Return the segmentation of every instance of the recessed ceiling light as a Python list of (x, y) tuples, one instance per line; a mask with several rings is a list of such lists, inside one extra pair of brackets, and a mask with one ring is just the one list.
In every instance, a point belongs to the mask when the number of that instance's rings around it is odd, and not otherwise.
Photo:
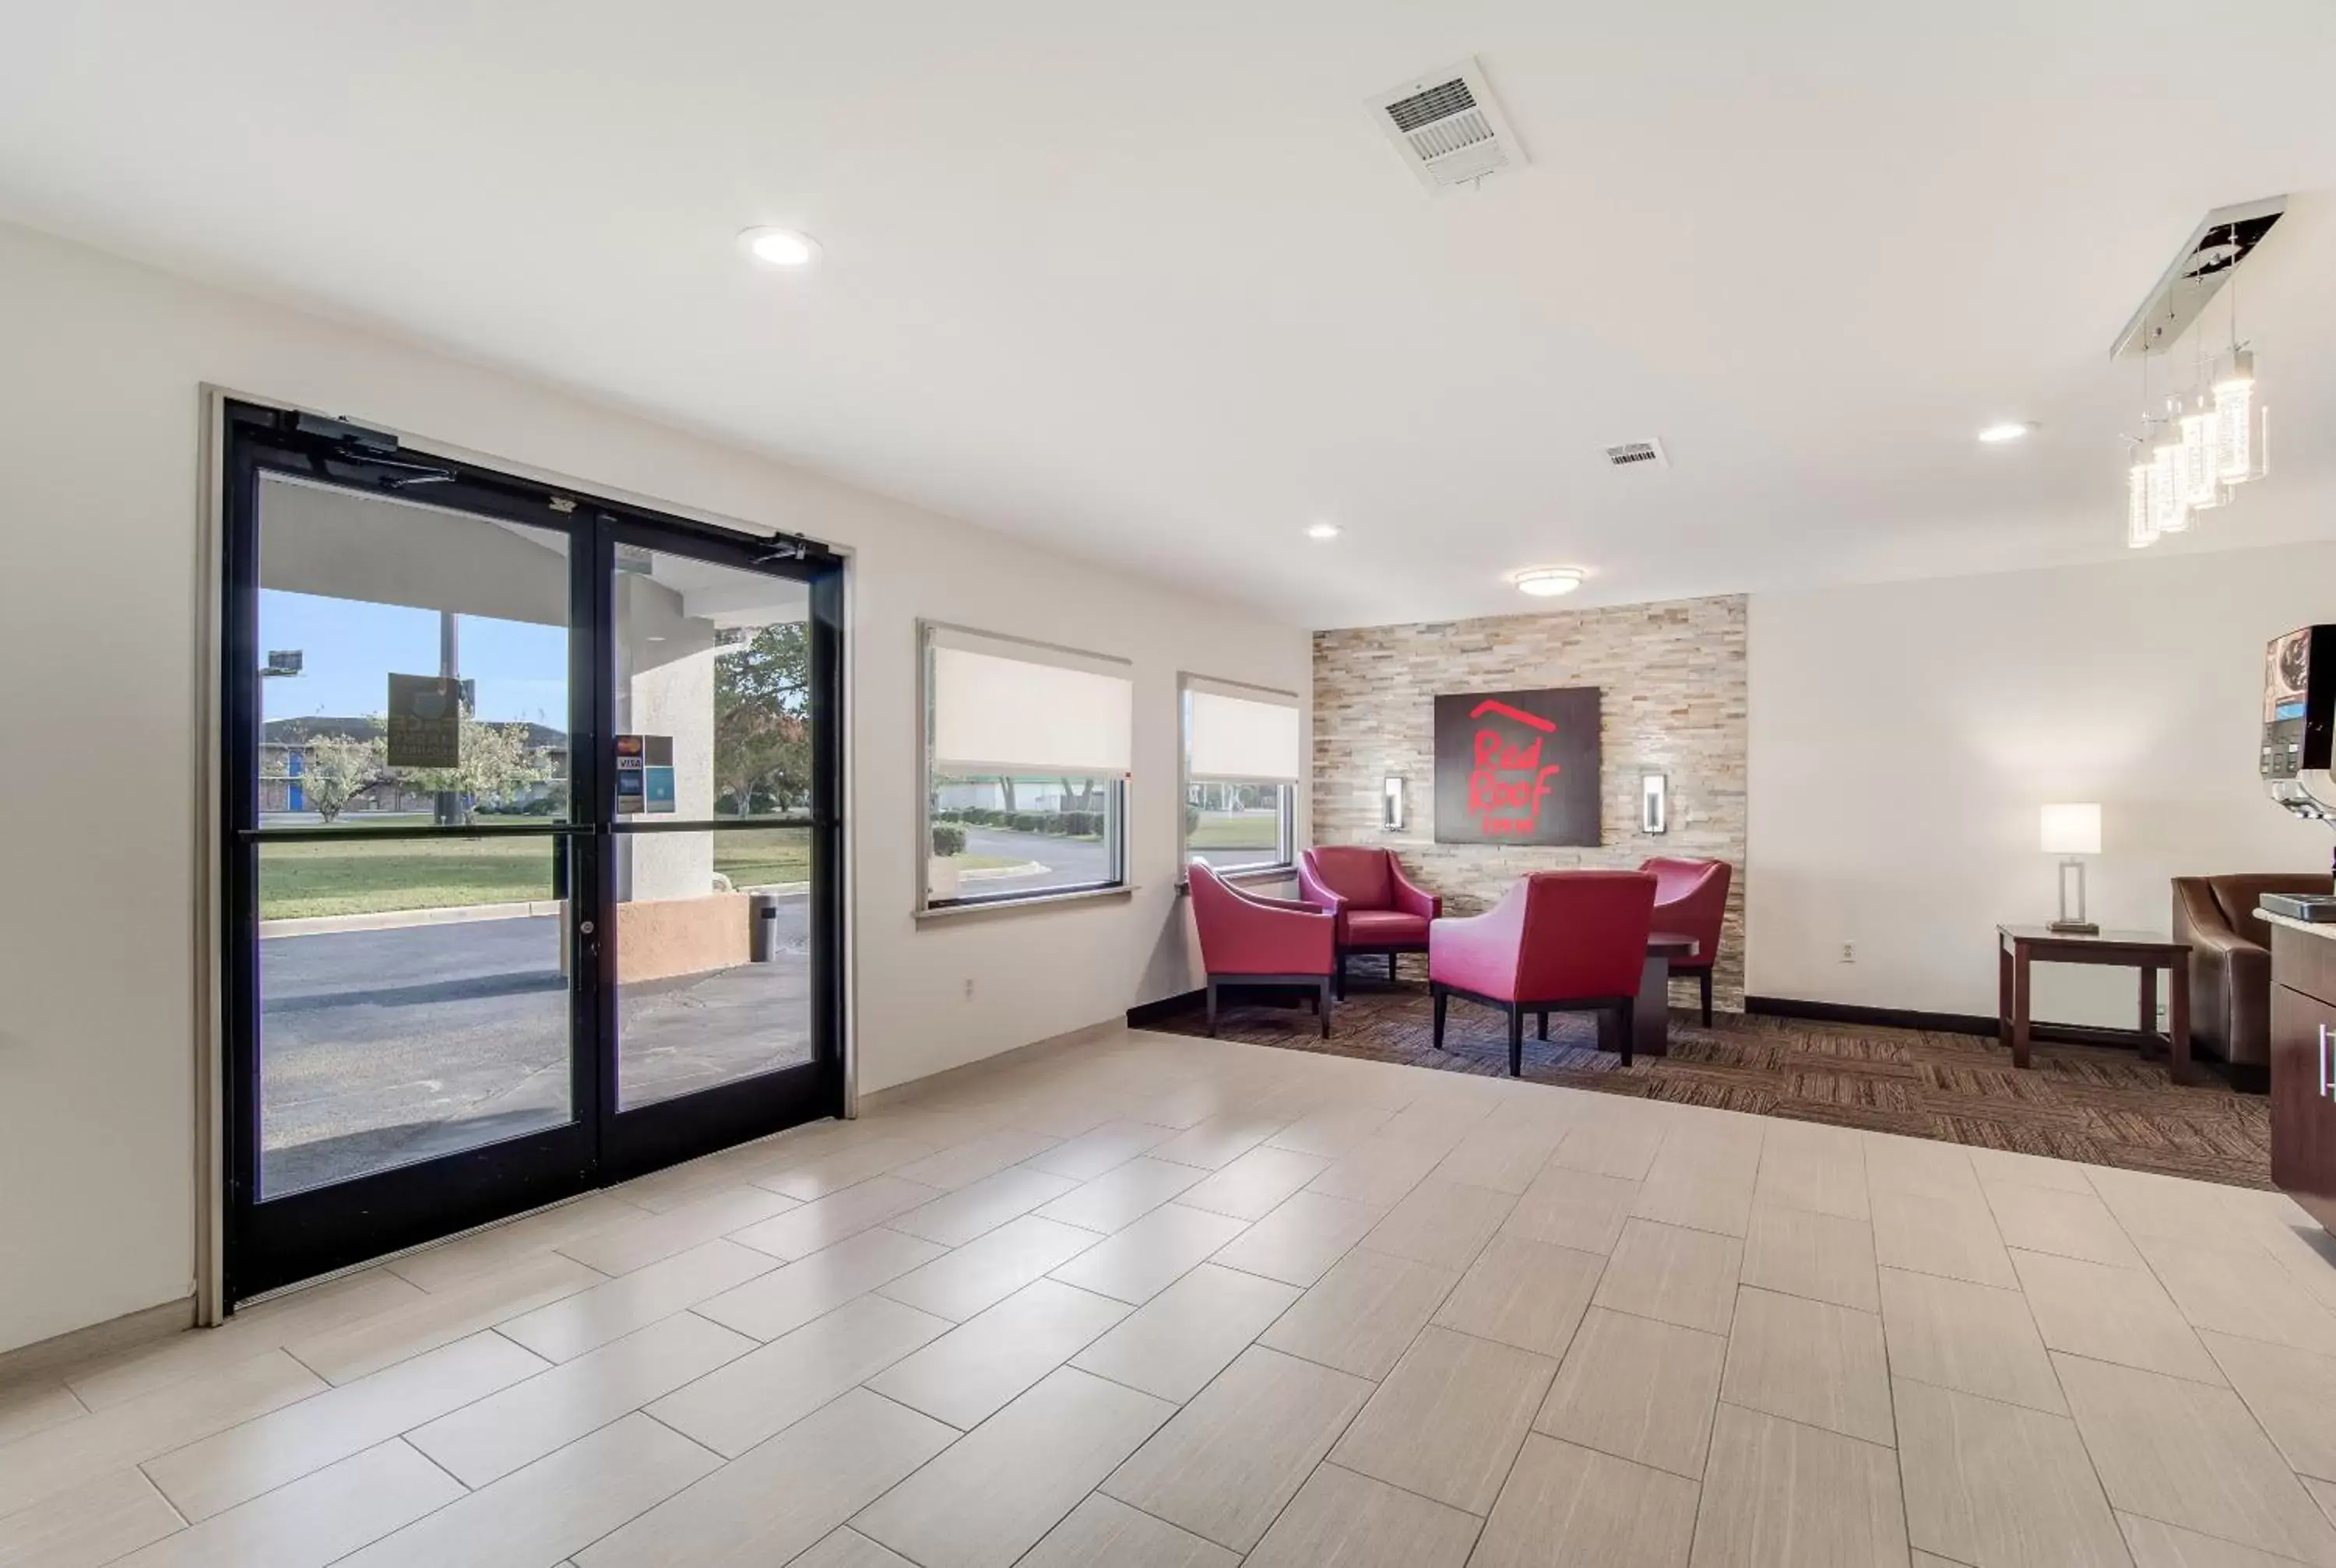
[(1338, 525), (1325, 521), (1313, 523), (1306, 529), (1307, 538), (1319, 541), (1331, 540), (1339, 536), (1341, 531)]
[(1572, 567), (1541, 567), (1523, 570), (1512, 574), (1510, 580), (1521, 591), (1534, 597), (1552, 597), (1572, 592), (1581, 586), (1586, 574), (1582, 569)]
[(2023, 440), (2036, 429), (2034, 424), (2023, 422), (2001, 422), (1984, 427), (1977, 433), (1977, 439), (1983, 443), (1998, 444)]
[(807, 235), (793, 230), (774, 228), (755, 228), (744, 231), (739, 238), (741, 245), (758, 261), (775, 268), (797, 268), (808, 266), (817, 259), (821, 250), (816, 241)]

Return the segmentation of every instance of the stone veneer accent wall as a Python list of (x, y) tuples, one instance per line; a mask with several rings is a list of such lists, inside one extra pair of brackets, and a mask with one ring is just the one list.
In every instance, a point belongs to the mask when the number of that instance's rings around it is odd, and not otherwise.
[[(1744, 961), (1743, 903), (1747, 837), (1747, 599), (1732, 596), (1642, 605), (1319, 632), (1314, 637), (1312, 835), (1317, 843), (1383, 844), (1396, 851), (1413, 878), (1445, 897), (1447, 912), (1472, 913), (1492, 903), (1515, 877), (1531, 870), (1578, 867), (1633, 867), (1655, 853), (1726, 859), (1735, 867), (1714, 991), (1717, 1007), (1742, 1008)], [(1591, 685), (1601, 691), (1601, 845), (1594, 849), (1435, 843), (1434, 839), (1433, 697), (1442, 694)], [(1670, 832), (1654, 836), (1639, 831), (1639, 778), (1647, 770), (1669, 774)], [(1406, 828), (1393, 834), (1380, 829), (1381, 781), (1390, 774), (1406, 779)], [(1687, 1005), (1693, 983), (1674, 982), (1674, 1005)]]

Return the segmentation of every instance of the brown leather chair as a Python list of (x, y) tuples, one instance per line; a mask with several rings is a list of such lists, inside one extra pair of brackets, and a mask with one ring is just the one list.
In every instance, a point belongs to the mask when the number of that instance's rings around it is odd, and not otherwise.
[(2172, 932), (2175, 940), (2190, 944), (2192, 1044), (2219, 1056), (2231, 1066), (2267, 1069), (2270, 981), (2269, 927), (2256, 913), (2257, 900), (2265, 892), (2328, 892), (2331, 880), (2327, 874), (2256, 873), (2173, 878)]

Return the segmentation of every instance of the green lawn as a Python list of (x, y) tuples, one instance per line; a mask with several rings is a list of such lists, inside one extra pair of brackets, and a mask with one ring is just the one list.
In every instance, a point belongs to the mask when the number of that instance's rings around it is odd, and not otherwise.
[(1254, 848), (1270, 850), (1279, 848), (1280, 832), (1278, 815), (1270, 812), (1262, 811), (1247, 813), (1204, 812), (1198, 825), (1187, 836), (1187, 848), (1199, 850)]
[[(553, 898), (552, 867), (558, 842), (548, 839), (450, 838), (267, 844), (260, 854), (261, 919), (303, 918), (548, 899)], [(809, 876), (809, 829), (773, 829), (716, 835), (713, 868), (740, 888), (807, 881)]]

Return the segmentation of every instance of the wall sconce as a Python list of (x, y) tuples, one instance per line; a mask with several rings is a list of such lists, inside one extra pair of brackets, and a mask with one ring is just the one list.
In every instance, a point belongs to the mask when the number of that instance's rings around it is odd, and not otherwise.
[(1401, 776), (1388, 775), (1383, 779), (1382, 825), (1384, 832), (1400, 832), (1405, 824), (1405, 781)]
[(1641, 810), (1640, 828), (1643, 833), (1650, 834), (1664, 834), (1668, 827), (1667, 776), (1660, 773), (1646, 773), (1641, 775), (1640, 803)]

